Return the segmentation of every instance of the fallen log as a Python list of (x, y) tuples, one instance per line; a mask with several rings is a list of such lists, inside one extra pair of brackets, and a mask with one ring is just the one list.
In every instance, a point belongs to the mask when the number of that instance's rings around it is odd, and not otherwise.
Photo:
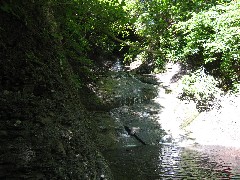
[(145, 142), (136, 135), (136, 130), (138, 129), (134, 128), (129, 128), (128, 126), (124, 126), (124, 129), (127, 131), (128, 135), (132, 136), (137, 140), (144, 145), (147, 145)]

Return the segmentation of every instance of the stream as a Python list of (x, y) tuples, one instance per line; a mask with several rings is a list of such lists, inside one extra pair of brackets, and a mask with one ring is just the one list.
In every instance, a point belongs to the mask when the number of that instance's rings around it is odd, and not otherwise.
[(200, 153), (196, 151), (188, 150), (174, 145), (152, 146), (148, 146), (138, 146), (134, 147), (122, 148), (106, 153), (108, 159), (111, 159), (110, 164), (115, 179), (120, 180), (144, 180), (167, 179), (239, 179), (240, 175), (233, 171), (230, 163), (229, 165), (222, 162), (222, 164), (219, 164), (214, 161), (212, 161), (208, 154)]
[[(192, 144), (191, 146), (185, 145), (190, 138), (185, 134), (176, 130), (174, 135), (167, 129), (163, 127), (160, 120), (163, 116), (171, 118), (173, 116), (172, 112), (168, 112), (165, 104), (160, 102), (168, 101), (169, 93), (164, 86), (155, 85), (157, 92), (156, 97), (148, 100), (141, 100), (140, 96), (145, 96), (142, 94), (138, 94), (136, 99), (130, 103), (122, 103), (120, 107), (113, 108), (110, 113), (116, 124), (137, 129), (133, 132), (148, 145), (144, 145), (141, 143), (123, 128), (118, 128), (116, 131), (118, 139), (117, 140), (118, 147), (116, 148), (103, 151), (104, 156), (108, 161), (110, 167), (113, 173), (114, 179), (119, 180), (145, 180), (168, 179), (240, 179), (240, 150), (221, 146), (208, 146), (197, 144)], [(138, 84), (137, 92), (141, 92), (140, 84)], [(127, 95), (128, 88), (123, 87), (126, 91), (124, 97)], [(176, 123), (170, 126), (180, 126), (176, 121)], [(131, 94), (132, 89), (131, 88), (129, 94)], [(151, 88), (146, 90), (152, 91)]]
[[(118, 122), (122, 117), (122, 122), (130, 126), (136, 126), (140, 127), (139, 137), (148, 145), (143, 145), (136, 140), (136, 139), (129, 135), (123, 129), (119, 134), (119, 143), (121, 147), (111, 150), (105, 152), (104, 155), (109, 162), (115, 179), (120, 180), (144, 180), (167, 179), (240, 179), (240, 159), (234, 159), (230, 162), (225, 162), (223, 157), (219, 157), (217, 152), (219, 152), (224, 148), (207, 147), (207, 150), (199, 147), (195, 148), (189, 148), (180, 146), (178, 142), (174, 142), (174, 139), (167, 139), (167, 142), (163, 142), (161, 138), (162, 135), (161, 128), (158, 124), (150, 123), (150, 121), (154, 122), (154, 118), (151, 116), (147, 116), (147, 112), (143, 117), (145, 111), (149, 109), (149, 104), (142, 104), (141, 106), (137, 105), (134, 105), (130, 107), (126, 106), (115, 109), (112, 111), (112, 115)], [(141, 115), (139, 110), (146, 107)], [(235, 160), (239, 163), (234, 164)]]

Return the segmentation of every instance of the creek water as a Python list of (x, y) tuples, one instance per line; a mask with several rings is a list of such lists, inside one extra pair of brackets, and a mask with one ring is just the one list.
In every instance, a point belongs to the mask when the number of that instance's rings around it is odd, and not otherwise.
[(240, 175), (237, 171), (232, 169), (231, 164), (219, 163), (212, 161), (208, 154), (200, 153), (196, 151), (186, 149), (173, 145), (166, 145), (158, 146), (148, 145), (146, 146), (141, 146), (122, 148), (106, 153), (106, 158), (111, 159), (110, 166), (114, 175), (114, 178), (118, 180), (144, 180), (167, 179), (213, 179), (240, 179)]
[[(113, 173), (114, 179), (119, 180), (136, 180), (179, 179), (209, 179), (213, 180), (218, 179), (240, 179), (240, 150), (217, 146), (201, 146), (203, 145), (184, 146), (183, 142), (187, 140), (187, 136), (183, 136), (181, 135), (173, 137), (166, 131), (164, 129), (159, 122), (160, 115), (165, 111), (164, 107), (158, 102), (151, 99), (147, 101), (139, 100), (132, 103), (122, 104), (122, 106), (111, 110), (111, 115), (115, 122), (123, 127), (124, 126), (132, 127), (137, 129), (136, 135), (148, 145), (143, 145), (132, 136), (128, 134), (124, 128), (117, 130), (118, 138), (118, 145), (116, 149), (107, 150), (103, 153), (105, 158), (106, 158)], [(161, 93), (158, 95), (160, 99), (166, 91), (161, 87)], [(142, 99), (139, 95), (138, 98)]]
[(156, 111), (156, 104), (150, 103), (128, 106), (124, 106), (115, 109), (111, 112), (116, 121), (121, 121), (122, 124), (132, 127), (141, 127), (137, 135), (148, 145), (143, 145), (136, 140), (135, 138), (127, 134), (127, 132), (123, 129), (118, 132), (118, 139), (120, 146), (113, 150), (106, 151), (104, 155), (108, 161), (114, 176), (114, 179), (119, 180), (145, 180), (168, 179), (240, 179), (240, 159), (234, 156), (232, 160), (229, 155), (220, 154), (223, 150), (225, 152), (229, 150), (222, 147), (210, 147), (196, 146), (191, 148), (182, 146), (175, 140), (170, 138), (168, 139), (163, 139), (168, 135), (165, 135), (164, 131), (159, 124), (156, 123), (157, 115), (152, 113)]

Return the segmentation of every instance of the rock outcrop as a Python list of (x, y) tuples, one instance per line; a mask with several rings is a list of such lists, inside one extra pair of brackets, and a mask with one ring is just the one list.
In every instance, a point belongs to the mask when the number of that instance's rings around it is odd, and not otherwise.
[[(100, 179), (101, 175), (110, 178), (111, 174), (93, 139), (94, 139), (95, 126), (90, 120), (87, 112), (81, 101), (81, 95), (72, 80), (73, 73), (69, 64), (63, 57), (63, 51), (61, 42), (45, 32), (56, 31), (57, 26), (53, 16), (47, 7), (29, 2), (27, 5), (25, 1), (11, 6), (1, 4), (0, 16), (0, 84), (0, 117), (1, 121), (0, 126), (0, 179)], [(22, 13), (21, 15), (14, 13), (14, 9)]]

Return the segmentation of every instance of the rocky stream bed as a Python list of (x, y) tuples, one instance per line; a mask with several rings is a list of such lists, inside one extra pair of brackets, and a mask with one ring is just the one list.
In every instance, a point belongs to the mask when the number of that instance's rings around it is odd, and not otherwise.
[[(147, 75), (139, 77), (122, 72), (116, 72), (101, 80), (102, 86), (99, 91), (99, 96), (105, 96), (106, 104), (114, 104), (108, 112), (100, 112), (96, 118), (106, 115), (109, 122), (108, 126), (100, 121), (99, 125), (102, 135), (106, 141), (102, 143), (104, 157), (108, 160), (111, 169), (115, 179), (123, 180), (140, 179), (240, 179), (240, 162), (239, 135), (238, 126), (239, 122), (237, 121), (239, 104), (238, 97), (231, 99), (225, 97), (224, 105), (221, 109), (216, 109), (206, 112), (199, 112), (195, 103), (191, 101), (181, 100), (178, 97), (178, 81), (181, 75), (180, 71), (181, 69), (179, 64), (174, 64), (168, 63), (166, 72), (158, 75)], [(148, 145), (143, 145), (124, 129), (124, 125), (136, 130), (136, 135)], [(228, 111), (227, 106), (232, 110)]]

